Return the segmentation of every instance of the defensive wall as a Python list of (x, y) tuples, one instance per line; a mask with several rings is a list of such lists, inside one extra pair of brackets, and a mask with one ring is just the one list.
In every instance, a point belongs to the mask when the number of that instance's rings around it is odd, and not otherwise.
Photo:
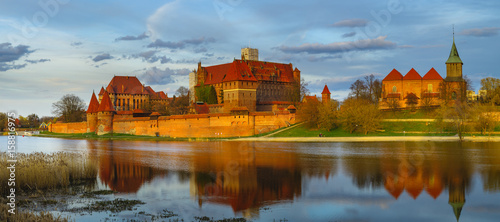
[[(205, 114), (177, 115), (154, 117), (133, 117), (130, 115), (113, 115), (112, 128), (114, 133), (121, 133), (135, 135), (143, 135), (167, 137), (228, 137), (251, 136), (257, 134), (269, 132), (279, 128), (288, 126), (296, 122), (296, 114), (285, 111), (277, 111), (273, 112), (252, 112), (245, 114), (231, 114), (227, 113)], [(87, 122), (79, 122), (77, 123), (59, 123), (51, 124), (49, 128), (49, 132), (62, 133), (87, 133)]]

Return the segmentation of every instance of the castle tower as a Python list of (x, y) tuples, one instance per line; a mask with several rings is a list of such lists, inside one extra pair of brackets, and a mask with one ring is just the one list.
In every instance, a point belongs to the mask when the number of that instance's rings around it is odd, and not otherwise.
[(329, 103), (331, 98), (330, 97), (331, 94), (326, 84), (325, 85), (325, 86), (321, 94), (322, 94), (322, 103), (325, 104)]
[(95, 132), (98, 121), (98, 115), (99, 103), (96, 97), (95, 92), (93, 92), (88, 109), (86, 112), (87, 114), (87, 133), (91, 132)]
[(295, 68), (293, 72), (293, 78), (295, 82), (300, 84), (301, 76), (300, 78), (301, 72), (299, 69)]
[(249, 60), (258, 61), (258, 49), (251, 48), (247, 47), (248, 48), (242, 48), (241, 51), (241, 56), (242, 60)]
[(101, 102), (98, 109), (98, 114), (97, 118), (98, 120), (97, 131), (97, 135), (102, 135), (106, 134), (114, 132), (113, 131), (113, 117), (115, 112), (116, 112), (114, 108), (108, 93), (107, 91), (104, 91)]

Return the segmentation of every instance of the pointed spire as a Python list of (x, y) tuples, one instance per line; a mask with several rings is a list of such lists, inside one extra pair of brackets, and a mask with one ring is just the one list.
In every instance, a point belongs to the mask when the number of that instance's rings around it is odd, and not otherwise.
[(452, 206), (454, 214), (457, 220), (457, 222), (458, 222), (460, 217), (461, 213), (464, 203), (456, 202), (458, 203), (448, 203)]
[(98, 109), (98, 112), (115, 112), (116, 110), (114, 108), (108, 93), (109, 92), (105, 91), (102, 98), (101, 102)]
[(99, 103), (96, 97), (95, 92), (93, 92), (90, 102), (88, 109), (86, 113), (95, 113), (97, 112), (99, 107)]
[(450, 55), (446, 63), (461, 63), (463, 64), (462, 60), (460, 59), (458, 51), (455, 44), (454, 37), (454, 25), (453, 27), (453, 42), (452, 47), (450, 53)]
[(331, 94), (326, 84), (325, 85), (325, 86), (321, 94)]

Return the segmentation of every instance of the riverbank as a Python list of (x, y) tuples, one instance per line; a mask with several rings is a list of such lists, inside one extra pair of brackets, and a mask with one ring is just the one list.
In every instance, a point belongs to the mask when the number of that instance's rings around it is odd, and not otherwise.
[[(433, 141), (437, 142), (456, 141), (460, 141), (459, 136), (365, 136), (361, 137), (253, 137), (233, 139), (230, 141), (247, 141), (270, 142), (389, 142), (408, 141), (412, 142)], [(463, 138), (463, 141), (480, 142), (500, 142), (500, 136), (467, 136)]]

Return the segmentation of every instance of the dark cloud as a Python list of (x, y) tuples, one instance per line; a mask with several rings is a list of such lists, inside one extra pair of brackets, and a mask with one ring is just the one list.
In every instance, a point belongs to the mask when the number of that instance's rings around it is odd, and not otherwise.
[(1, 43), (0, 46), (0, 63), (8, 62), (12, 62), (17, 60), (22, 57), (34, 52), (34, 50), (29, 50), (29, 46), (23, 45), (19, 45), (15, 47), (13, 47), (11, 43)]
[(201, 53), (209, 51), (204, 47), (201, 48), (198, 48), (194, 49), (195, 54), (196, 53)]
[(29, 46), (24, 45), (20, 45), (13, 47), (11, 43), (1, 43), (0, 46), (0, 71), (5, 71), (15, 69), (20, 69), (26, 67), (27, 64), (15, 64), (16, 61), (20, 59), (20, 58), (28, 55), (33, 52), (35, 51), (33, 50), (29, 50)]
[(33, 64), (42, 63), (52, 61), (49, 59), (40, 59), (38, 60), (24, 60), (27, 62)]
[(338, 55), (322, 56), (319, 57), (312, 55), (307, 58), (309, 60), (307, 61), (314, 62), (322, 62), (326, 60), (337, 59), (342, 58), (342, 55)]
[(84, 43), (80, 42), (72, 42), (70, 45), (74, 47), (80, 46)]
[(105, 60), (113, 59), (114, 57), (112, 56), (108, 53), (104, 53), (99, 55), (98, 55), (93, 58), (92, 60), (95, 62), (97, 62)]
[(149, 48), (159, 48), (178, 49), (182, 49), (187, 45), (198, 45), (206, 43), (211, 43), (215, 42), (215, 38), (211, 38), (199, 37), (201, 38), (193, 39), (188, 39), (176, 42), (168, 41), (164, 41), (160, 39), (158, 39), (147, 46)]
[(145, 32), (137, 36), (131, 36), (129, 35), (121, 37), (115, 39), (115, 41), (130, 41), (141, 40), (149, 37), (149, 35)]
[(369, 20), (363, 19), (346, 19), (348, 20), (343, 20), (335, 23), (331, 26), (338, 27), (363, 27), (367, 25), (368, 21)]
[(460, 32), (459, 35), (471, 36), (480, 37), (484, 37), (497, 36), (500, 29), (499, 27), (487, 27), (485, 28), (480, 28), (466, 29)]
[(379, 50), (385, 49), (396, 48), (396, 43), (390, 41), (386, 41), (386, 36), (380, 36), (374, 39), (366, 39), (354, 41), (342, 42), (336, 42), (328, 44), (314, 43), (308, 43), (298, 46), (281, 46), (276, 48), (282, 52), (289, 53), (301, 53), (305, 52), (311, 54), (322, 54), (320, 53), (332, 54), (353, 51)]
[(346, 33), (342, 35), (342, 38), (346, 38), (355, 36), (356, 34), (357, 33), (353, 31), (353, 32)]
[(163, 85), (176, 82), (176, 77), (185, 76), (189, 74), (190, 70), (185, 68), (186, 69), (174, 69), (166, 68), (163, 70), (156, 67), (151, 67), (153, 68), (148, 69), (141, 75), (139, 77), (145, 84), (152, 85)]
[(214, 53), (204, 53), (206, 54), (202, 54), (207, 57), (211, 57), (214, 56)]

